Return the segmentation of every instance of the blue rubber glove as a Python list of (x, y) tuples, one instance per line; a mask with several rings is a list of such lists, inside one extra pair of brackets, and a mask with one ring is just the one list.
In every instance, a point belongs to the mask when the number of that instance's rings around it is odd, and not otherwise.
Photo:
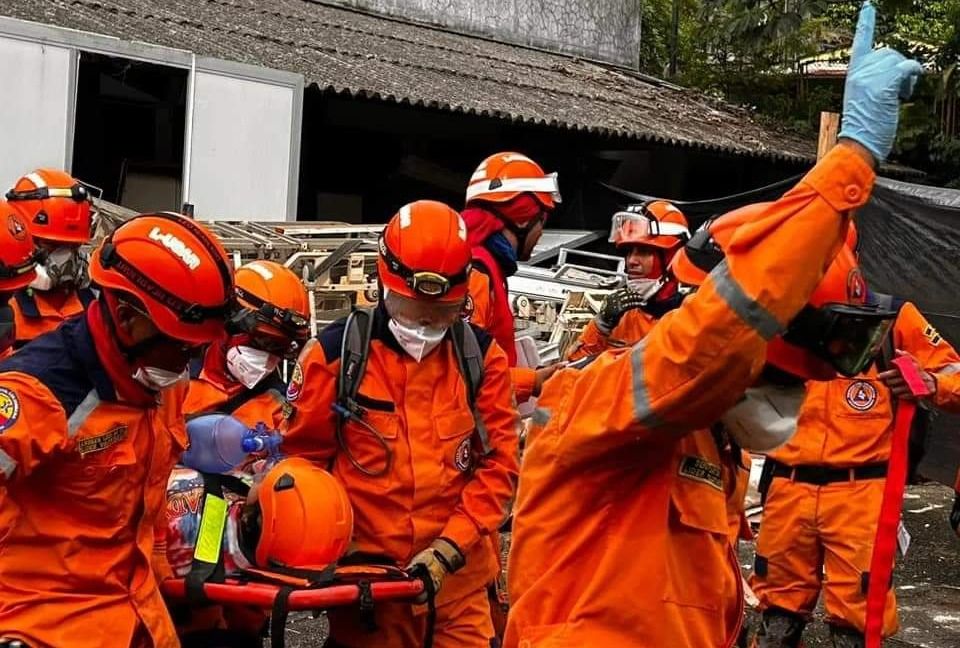
[(848, 138), (861, 144), (871, 152), (878, 162), (885, 160), (893, 145), (896, 134), (899, 114), (899, 101), (909, 99), (918, 78), (923, 71), (920, 64), (889, 48), (873, 49), (876, 20), (876, 10), (872, 2), (868, 0), (863, 4), (859, 17), (851, 53), (844, 93), (841, 138)]

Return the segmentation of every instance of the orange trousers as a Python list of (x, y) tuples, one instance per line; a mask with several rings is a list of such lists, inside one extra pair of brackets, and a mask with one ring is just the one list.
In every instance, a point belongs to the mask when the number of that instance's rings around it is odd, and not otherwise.
[[(396, 648), (418, 648), (424, 645), (424, 639), (427, 629), (427, 606), (412, 606), (406, 603), (383, 603), (377, 605), (374, 612), (377, 629), (369, 633), (364, 627), (357, 610), (353, 607), (330, 612), (331, 635), (337, 648), (357, 648), (373, 646)], [(444, 603), (437, 607), (433, 644), (435, 648), (488, 648), (494, 635), (487, 589), (483, 587), (465, 597)]]
[[(884, 479), (840, 482), (819, 486), (797, 482), (779, 476), (773, 480), (766, 499), (757, 547), (757, 560), (750, 584), (760, 601), (762, 609), (776, 607), (807, 616), (814, 610), (819, 594), (823, 589), (827, 623), (851, 627), (863, 633), (865, 627), (866, 591), (877, 523), (884, 490)], [(883, 627), (884, 638), (893, 635), (898, 629), (895, 595), (891, 586), (886, 603)]]

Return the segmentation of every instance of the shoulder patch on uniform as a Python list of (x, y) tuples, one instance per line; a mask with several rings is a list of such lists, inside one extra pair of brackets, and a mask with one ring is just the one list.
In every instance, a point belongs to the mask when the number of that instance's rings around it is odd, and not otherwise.
[(878, 393), (877, 389), (872, 383), (865, 381), (854, 381), (847, 389), (845, 393), (845, 399), (848, 405), (853, 409), (862, 412), (868, 411), (876, 405), (878, 398)]
[(469, 322), (475, 311), (475, 303), (471, 295), (468, 294), (466, 297), (463, 308), (462, 315), (463, 319), (467, 322)]
[(466, 472), (469, 471), (472, 465), (472, 456), (471, 435), (465, 438), (458, 446), (455, 453), (454, 461), (456, 468), (462, 472)]
[(0, 434), (14, 425), (19, 418), (20, 410), (20, 405), (18, 397), (14, 391), (4, 387), (0, 387)]
[(720, 465), (712, 463), (701, 457), (692, 455), (687, 455), (682, 458), (679, 466), (678, 473), (680, 476), (707, 484), (719, 490), (723, 491), (721, 469)]
[(288, 402), (293, 402), (297, 400), (301, 394), (303, 383), (303, 371), (300, 362), (297, 362), (292, 372), (289, 384), (286, 389), (286, 398)]
[(928, 324), (924, 331), (924, 335), (929, 341), (933, 346), (939, 345), (942, 340), (942, 337), (939, 333), (933, 326)]
[(95, 452), (101, 451), (114, 445), (125, 439), (128, 433), (128, 426), (124, 425), (119, 425), (112, 428), (104, 434), (79, 440), (77, 444), (77, 448), (81, 456)]

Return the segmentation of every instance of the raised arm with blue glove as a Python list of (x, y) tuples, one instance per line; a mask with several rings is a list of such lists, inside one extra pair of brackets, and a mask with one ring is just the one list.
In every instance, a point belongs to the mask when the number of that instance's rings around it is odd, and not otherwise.
[(923, 69), (920, 64), (889, 48), (874, 49), (874, 37), (876, 22), (876, 7), (868, 0), (862, 6), (853, 43), (844, 92), (842, 123), (839, 137), (856, 141), (869, 150), (878, 163), (886, 159), (892, 148), (897, 130), (900, 100), (908, 100)]

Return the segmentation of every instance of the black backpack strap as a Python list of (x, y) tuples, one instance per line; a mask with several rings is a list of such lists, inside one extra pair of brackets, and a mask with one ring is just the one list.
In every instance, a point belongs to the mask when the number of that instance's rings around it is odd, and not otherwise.
[(295, 589), (290, 586), (281, 586), (274, 601), (271, 613), (270, 626), (270, 643), (272, 648), (284, 648), (285, 644), (285, 627), (289, 612), (289, 597)]
[(488, 456), (492, 451), (487, 428), (477, 408), (477, 396), (483, 381), (484, 371), (484, 360), (479, 343), (471, 326), (463, 321), (458, 319), (450, 328), (450, 335), (459, 367), (466, 386), (466, 393), (468, 401), (475, 423), (475, 434), (482, 456)]
[(193, 603), (208, 603), (203, 587), (206, 582), (222, 581), (224, 575), (222, 542), (228, 515), (227, 503), (223, 493), (224, 484), (226, 480), (224, 475), (202, 473), (204, 484), (203, 506), (191, 568), (185, 579), (187, 600)]
[(78, 289), (77, 294), (78, 298), (85, 310), (96, 298), (96, 293), (89, 287), (86, 287)]
[[(340, 366), (337, 387), (337, 403), (349, 413), (356, 414), (360, 412), (360, 407), (355, 400), (365, 371), (374, 320), (374, 312), (370, 309), (358, 308), (348, 316), (344, 329), (341, 350)], [(346, 415), (342, 414), (337, 421), (340, 426)]]

